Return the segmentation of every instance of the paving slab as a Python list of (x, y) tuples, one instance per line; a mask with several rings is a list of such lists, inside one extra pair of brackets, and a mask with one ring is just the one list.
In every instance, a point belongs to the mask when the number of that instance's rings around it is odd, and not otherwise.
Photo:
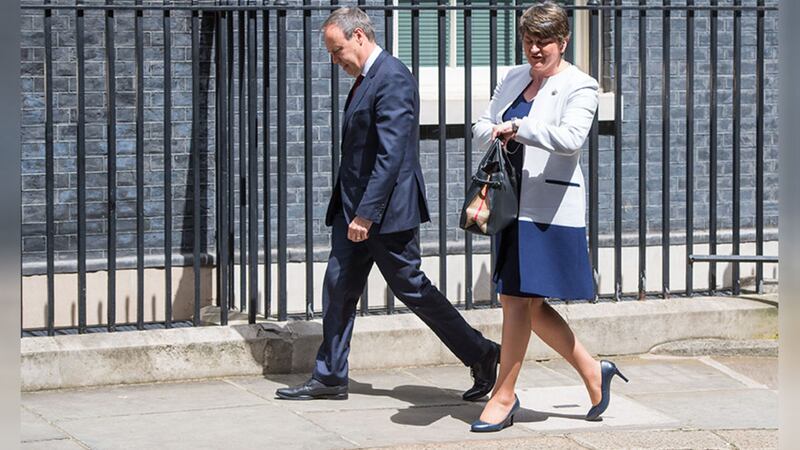
[(56, 440), (47, 440), (21, 443), (20, 448), (22, 450), (84, 450), (87, 448), (69, 439), (60, 439)]
[[(410, 444), (453, 441), (497, 439), (492, 433), (471, 433), (469, 429), (472, 422), (480, 415), (483, 404), (469, 404), (458, 406), (413, 407), (402, 409), (384, 409), (370, 410), (367, 414), (363, 411), (307, 412), (303, 416), (322, 428), (340, 435), (360, 447), (373, 447), (404, 444)], [(525, 436), (531, 434), (526, 428), (514, 426), (503, 431), (503, 438), (511, 438)]]
[(584, 386), (566, 386), (564, 387), (536, 388), (521, 389), (518, 394), (522, 408), (515, 418), (516, 423), (533, 431), (559, 431), (589, 429), (605, 429), (611, 427), (622, 427), (641, 426), (658, 427), (673, 424), (677, 424), (677, 420), (620, 394), (614, 393), (610, 404), (601, 421), (585, 421), (585, 414), (592, 407)]
[(241, 450), (262, 450), (266, 448), (282, 449), (286, 448), (331, 449), (353, 448), (353, 444), (303, 418), (282, 408), (269, 405), (237, 407), (111, 417), (99, 417), (61, 422), (60, 426), (92, 449), (115, 450), (128, 450), (132, 448), (151, 449), (164, 449), (219, 450), (223, 448)]
[(270, 374), (265, 376), (248, 376), (226, 378), (226, 381), (239, 388), (270, 401), (275, 399), (275, 391), (279, 388), (296, 385), (307, 381), (309, 377), (307, 374)]
[(712, 359), (749, 378), (772, 389), (778, 389), (778, 359), (774, 358), (739, 356), (724, 357), (714, 356)]
[[(684, 392), (690, 391), (714, 389), (734, 389), (745, 387), (741, 382), (695, 358), (655, 356), (645, 355), (639, 358), (611, 358), (630, 382), (626, 383), (619, 378), (615, 378), (612, 383), (612, 391), (626, 394), (649, 393)], [(580, 382), (574, 369), (565, 360), (550, 360), (541, 364), (565, 376), (571, 376)]]
[(740, 389), (738, 390), (710, 390), (706, 391), (641, 394), (629, 395), (635, 400), (679, 420), (686, 427), (706, 429), (778, 428), (778, 395), (775, 391), (763, 389)]
[(117, 416), (220, 408), (264, 404), (265, 400), (249, 393), (223, 380), (182, 383), (167, 383), (144, 385), (122, 386), (49, 392), (22, 393), (22, 403), (32, 411), (54, 422), (99, 417)]
[(39, 416), (22, 407), (20, 414), (20, 429), (22, 442), (50, 440), (67, 438), (68, 436), (51, 424)]
[(760, 430), (716, 430), (715, 433), (732, 445), (740, 449), (778, 449), (778, 429), (770, 429)]
[(689, 392), (699, 390), (722, 389), (736, 389), (746, 387), (741, 382), (716, 368), (709, 365), (698, 359), (692, 358), (671, 358), (654, 357), (648, 356), (638, 359), (627, 359), (619, 362), (618, 366), (631, 382), (627, 383), (616, 377), (613, 386), (615, 390), (626, 394), (647, 393)]
[(578, 450), (587, 449), (568, 437), (564, 436), (556, 436), (545, 435), (536, 437), (504, 439), (502, 440), (497, 439), (491, 440), (418, 444), (384, 447), (380, 447), (380, 450), (434, 450), (487, 449), (502, 450), (533, 449), (541, 450), (572, 449)]
[(692, 339), (671, 342), (659, 345), (650, 350), (650, 354), (661, 354), (677, 356), (753, 356), (778, 357), (778, 339), (741, 340), (719, 339)]
[(698, 430), (660, 430), (632, 431), (617, 430), (586, 433), (572, 433), (568, 436), (578, 443), (592, 449), (602, 450), (637, 449), (731, 449), (730, 445), (719, 436), (710, 431)]

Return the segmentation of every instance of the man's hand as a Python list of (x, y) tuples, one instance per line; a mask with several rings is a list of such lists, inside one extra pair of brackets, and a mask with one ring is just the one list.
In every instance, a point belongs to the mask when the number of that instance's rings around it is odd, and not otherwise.
[(360, 216), (358, 216), (349, 224), (347, 238), (354, 242), (361, 242), (367, 239), (369, 230), (373, 222)]
[(509, 140), (513, 140), (516, 135), (515, 131), (513, 129), (511, 121), (507, 121), (494, 126), (492, 132), (492, 139), (498, 138), (504, 143), (502, 144), (507, 144)]

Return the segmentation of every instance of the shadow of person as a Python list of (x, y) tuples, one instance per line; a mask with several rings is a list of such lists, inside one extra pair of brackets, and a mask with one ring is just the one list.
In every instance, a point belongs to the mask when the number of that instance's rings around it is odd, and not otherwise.
[(351, 378), (349, 384), (350, 394), (389, 397), (411, 405), (398, 410), (390, 419), (393, 423), (415, 426), (427, 426), (449, 416), (470, 424), (480, 413), (483, 407), (483, 402), (474, 403), (465, 401), (461, 399), (462, 392), (458, 390), (424, 385), (402, 385), (389, 389), (376, 388), (370, 383), (363, 383)]
[[(461, 399), (461, 391), (433, 386), (415, 385), (402, 385), (389, 389), (376, 388), (370, 383), (363, 383), (351, 378), (349, 393), (354, 394), (389, 397), (411, 405), (398, 410), (390, 419), (393, 423), (404, 425), (419, 426), (428, 426), (446, 417), (451, 417), (466, 424), (470, 424), (479, 418), (488, 397), (478, 402), (467, 402)], [(585, 421), (585, 416), (576, 414), (566, 414), (521, 408), (515, 415), (515, 422), (524, 423), (544, 422), (552, 417)]]

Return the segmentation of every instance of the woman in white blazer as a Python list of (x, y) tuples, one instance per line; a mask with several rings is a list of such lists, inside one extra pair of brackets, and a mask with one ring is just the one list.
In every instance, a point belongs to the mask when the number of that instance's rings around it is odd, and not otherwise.
[(520, 18), (519, 30), (528, 64), (513, 68), (497, 86), (488, 108), (473, 127), (473, 134), (485, 147), (495, 138), (502, 139), (517, 176), (520, 203), (518, 220), (499, 233), (494, 277), (503, 310), (503, 328), (499, 375), (492, 397), (487, 403), (478, 421), (472, 423), (472, 432), (497, 431), (513, 424), (514, 413), (520, 408), (514, 389), (532, 331), (570, 363), (577, 371), (585, 383), (592, 406), (585, 418), (596, 421), (608, 406), (610, 381), (615, 374), (622, 375), (611, 361), (597, 362), (586, 350), (557, 311), (545, 302), (545, 298), (574, 299), (593, 299), (594, 286), (585, 233), (585, 199), (584, 178), (579, 162), (581, 149), (591, 128), (598, 103), (598, 82), (561, 58), (569, 40), (569, 27), (566, 12), (557, 4), (546, 2), (529, 7)]

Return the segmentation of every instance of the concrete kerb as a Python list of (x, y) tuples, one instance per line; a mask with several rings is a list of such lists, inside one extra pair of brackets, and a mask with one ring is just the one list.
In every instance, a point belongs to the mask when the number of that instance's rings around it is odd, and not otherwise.
[[(21, 340), (21, 374), (23, 391), (84, 387), (104, 385), (171, 381), (278, 373), (309, 373), (322, 335), (321, 321), (316, 320), (240, 325), (26, 338)], [(668, 342), (699, 338), (744, 339), (774, 338), (777, 332), (777, 307), (758, 301), (728, 297), (703, 297), (593, 304), (588, 303), (555, 305), (591, 353), (601, 355), (618, 355), (646, 353), (656, 346)], [(459, 362), (423, 323), (411, 313), (391, 316), (358, 317), (353, 333), (350, 368), (361, 369), (453, 364)], [(499, 342), (502, 324), (502, 310), (464, 310), (465, 319), (488, 337)], [(553, 358), (558, 356), (537, 338), (532, 337), (526, 358), (540, 360)]]

